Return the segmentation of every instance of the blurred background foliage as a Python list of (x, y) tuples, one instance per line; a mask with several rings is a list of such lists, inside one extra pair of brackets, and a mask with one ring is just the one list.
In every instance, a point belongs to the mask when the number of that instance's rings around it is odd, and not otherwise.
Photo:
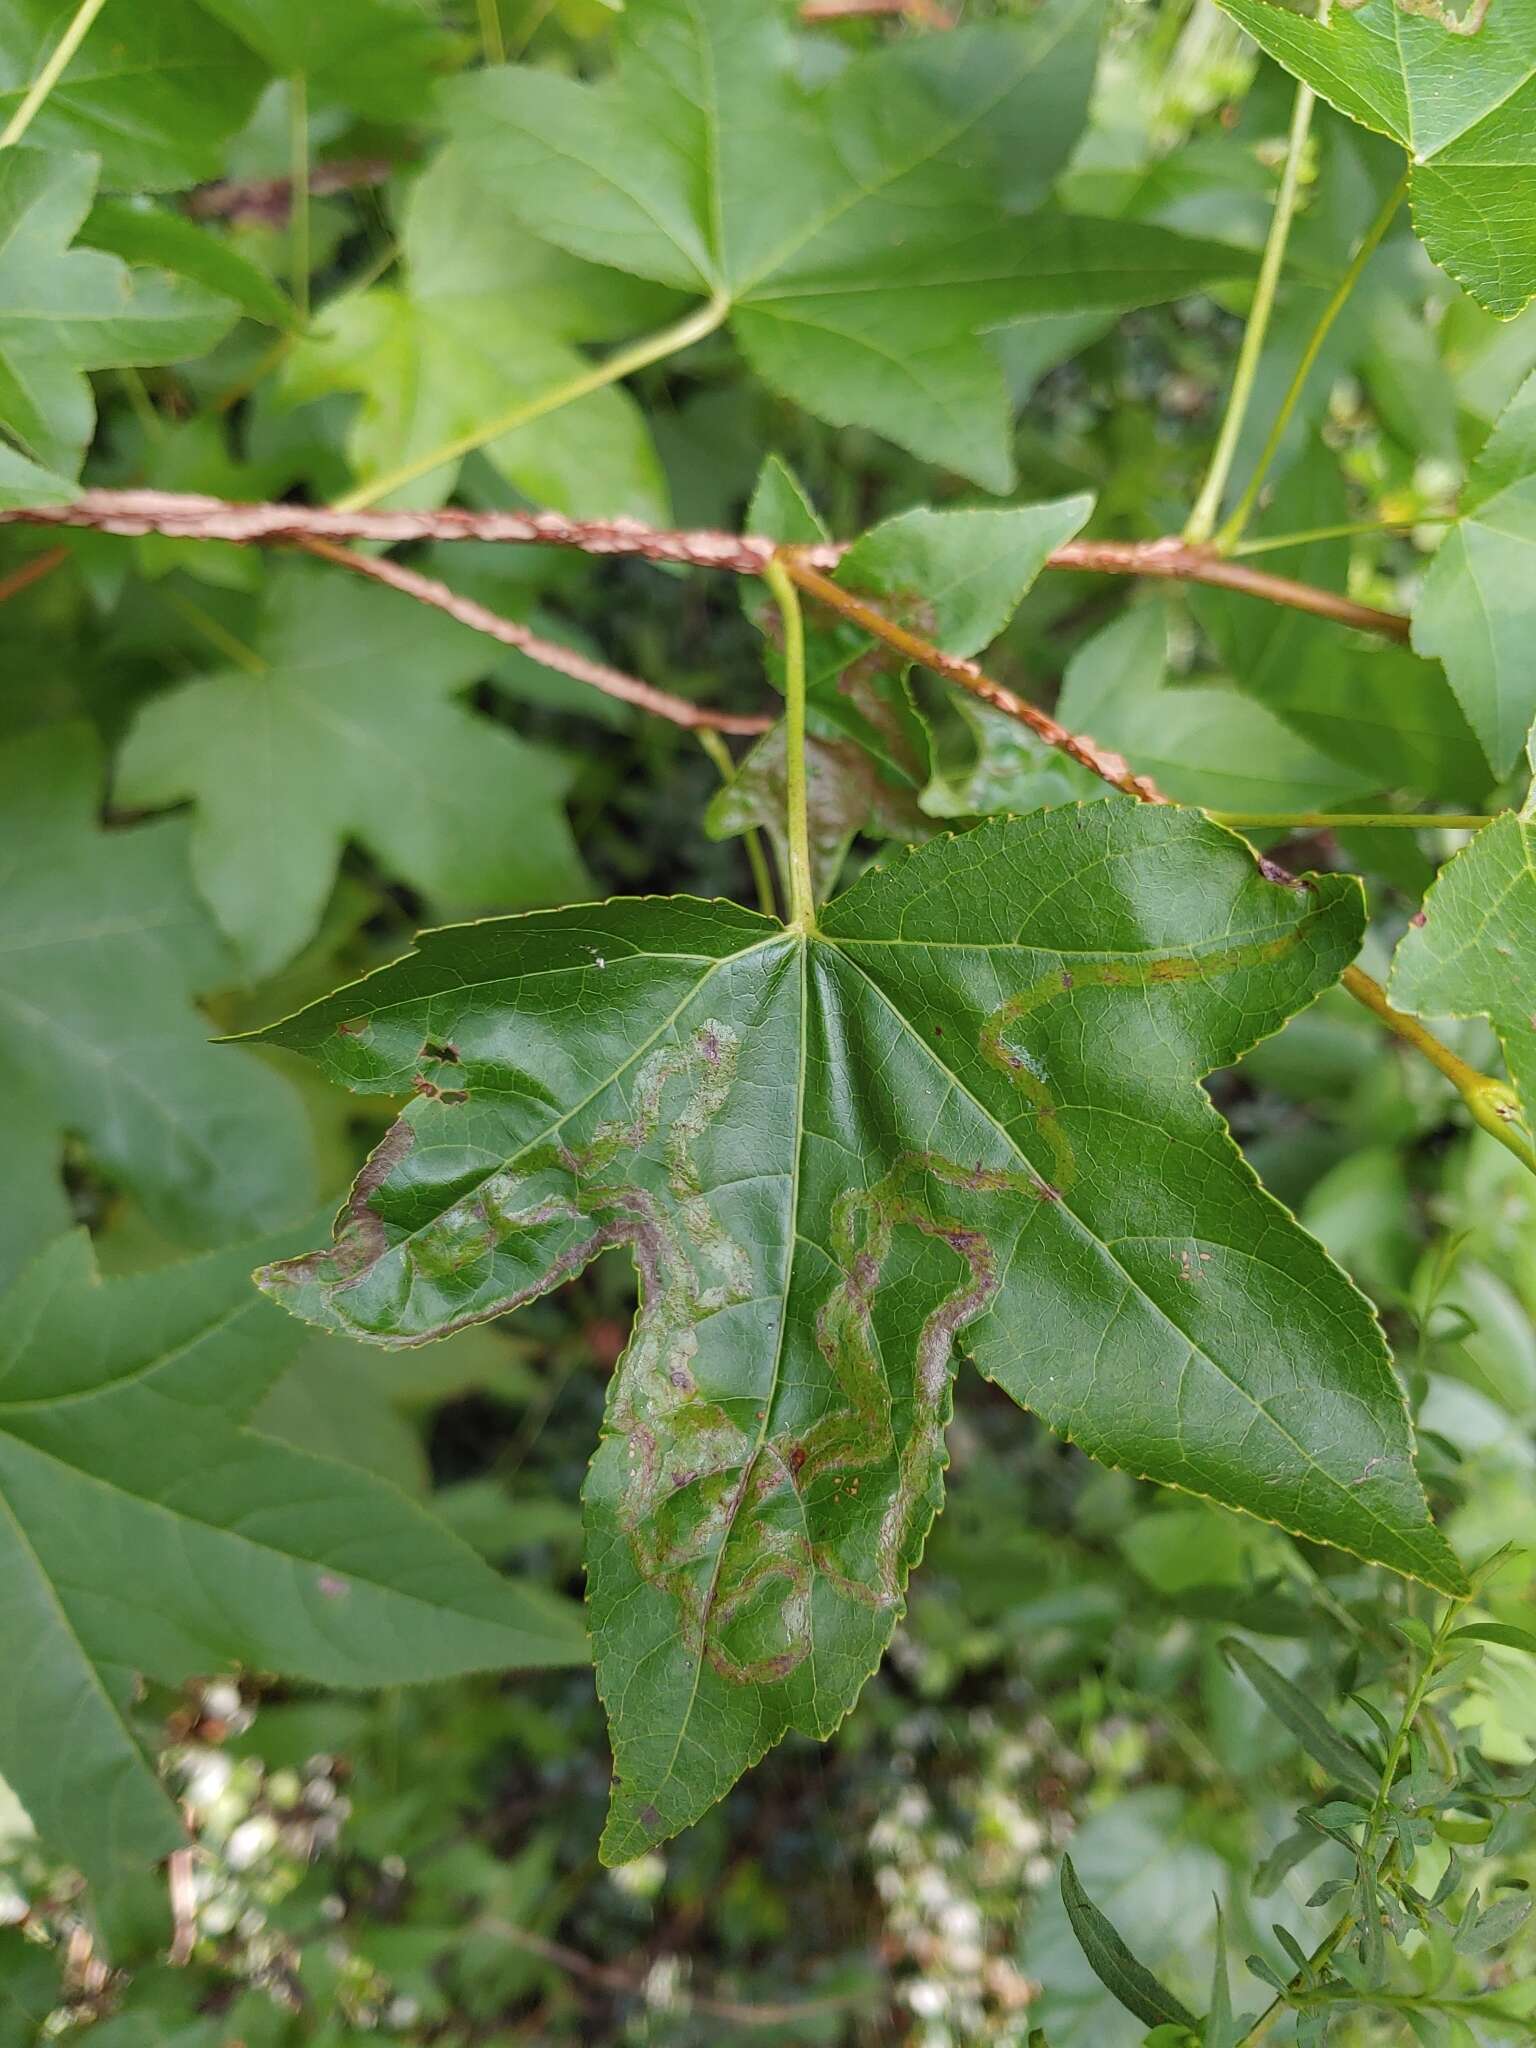
[[(197, 1842), (173, 1880), (182, 1952), (103, 1970), (84, 1935), (77, 1890), (0, 1792), (0, 2045), (89, 2034), (94, 2048), (340, 2048), (349, 2043), (904, 2044), (939, 2048), (1120, 2048), (1146, 2031), (1108, 1997), (1071, 1935), (1055, 1884), (1062, 1850), (1135, 1952), (1189, 2003), (1204, 2004), (1221, 1904), (1240, 2011), (1270, 1996), (1243, 1956), (1288, 1969), (1275, 1924), (1310, 1949), (1329, 1916), (1304, 1904), (1336, 1864), (1275, 1854), (1323, 1779), (1217, 1647), (1236, 1629), (1316, 1702), (1401, 1701), (1403, 1637), (1426, 1598), (1388, 1575), (1092, 1466), (966, 1375), (951, 1435), (950, 1493), (891, 1658), (831, 1744), (778, 1749), (689, 1835), (617, 1872), (596, 1864), (609, 1761), (589, 1674), (509, 1675), (363, 1697), (317, 1696), (251, 1675), (137, 1703)], [(246, 496), (339, 495), (416, 402), (454, 411), (501, 294), (542, 288), (497, 269), (498, 195), (395, 94), (315, 83), (307, 113), (315, 160), (380, 170), (310, 204), (308, 270), (295, 286), (287, 206), (251, 203), (217, 215), (257, 312), (190, 364), (100, 374), (88, 480)], [(1427, 1481), (1464, 1557), (1514, 1545), (1483, 1600), (1498, 1618), (1530, 1624), (1536, 1601), (1536, 1185), (1337, 994), (1211, 1085), (1256, 1167), (1376, 1300), (1396, 1343), (1422, 1427)], [(460, 716), (521, 751), (500, 872), (408, 871), (352, 831), (317, 928), (286, 956), (214, 976), (207, 1014), (225, 1031), (267, 1020), (400, 953), (420, 922), (588, 891), (751, 895), (742, 846), (703, 829), (718, 771), (691, 737), (452, 631), (442, 655)], [(1401, 785), (1468, 804), (1491, 796), (1486, 766), (1442, 724), (1423, 742), (1387, 714), (1415, 685), (1409, 656), (1352, 650), (1353, 733), (1303, 700), (1329, 629), (1209, 593), (1125, 590), (1079, 577), (1044, 578), (993, 658), (1011, 685), (1092, 702), (1091, 728), (1192, 801), (1252, 809), (1279, 787), (1294, 808)], [(398, 1357), (307, 1339), (259, 1423), (419, 1493), (496, 1565), (580, 1593), (578, 1489), (632, 1307), (633, 1275), (615, 1258), (511, 1321)], [(1403, 232), (1388, 244), (1331, 340), (1300, 409), (1268, 530), (1395, 523), (1328, 543), (1313, 576), (1393, 607), (1410, 603), (1472, 449), (1536, 359), (1536, 310), (1501, 326), (1458, 293)], [(720, 336), (633, 380), (634, 417), (509, 462), (466, 460), (457, 496), (738, 526), (766, 450), (785, 456), (842, 535), (907, 505), (973, 494), (865, 432), (830, 429), (764, 390)], [(110, 750), (168, 688), (270, 646), (276, 568), (255, 550), (7, 531), (0, 576), (66, 554), (6, 604), (5, 740), (78, 719)], [(1021, 498), (1097, 491), (1097, 531), (1147, 535), (1177, 524), (1207, 454), (1240, 327), (1241, 299), (1023, 322), (996, 337), (1016, 401)], [(1267, 226), (1291, 89), (1204, 0), (1117, 0), (1089, 124), (1061, 186), (1072, 205), (1259, 246)], [(434, 563), (459, 587), (679, 692), (743, 710), (762, 702), (759, 645), (729, 580), (467, 544)], [(1261, 432), (1327, 287), (1391, 173), (1383, 144), (1321, 111), (1291, 277), (1264, 357), (1253, 433)], [(614, 0), (438, 0), (417, 8), (421, 70), (449, 72), (493, 47), (580, 75), (602, 68)], [(162, 1265), (195, 1241), (75, 1143), (7, 1224), (6, 1270), (68, 1220), (88, 1225), (107, 1273)], [(927, 691), (942, 765), (921, 805), (932, 822), (1076, 793), (1010, 726)], [(313, 1161), (231, 1206), (284, 1216), (343, 1189), (391, 1108), (340, 1098), (283, 1055), (260, 1054)], [(1496, 1957), (1415, 1938), (1400, 1961), (1403, 1989), (1504, 1996), (1507, 2020), (1447, 2016), (1415, 2037), (1466, 2045), (1536, 2028), (1536, 1932), (1527, 1924)], [(1286, 858), (1365, 871), (1380, 965), (1454, 834), (1344, 833), (1310, 836)], [(1440, 1710), (1498, 1766), (1536, 1760), (1536, 1687), (1522, 1651), (1491, 1644), (1462, 1667)], [(234, 181), (282, 179), (291, 159), (289, 88), (273, 80), (215, 168)], [(1536, 1878), (1536, 1828), (1518, 1802), (1490, 1841), (1474, 1819), (1459, 1837), (1484, 1889)], [(637, 284), (553, 327), (565, 348), (666, 316), (665, 293)], [(1332, 2038), (1353, 2048), (1410, 2039), (1406, 2017), (1376, 2008), (1340, 2016)], [(301, 627), (356, 596), (315, 571), (296, 597)], [(819, 33), (813, 64), (892, 31), (855, 22)], [(1425, 1845), (1417, 1881), (1432, 1890), (1452, 1849), (1444, 1830)], [(128, 830), (149, 805), (118, 787), (107, 823)], [(1108, 688), (1088, 651), (1108, 626), (1119, 632)], [(382, 625), (367, 677), (384, 692), (392, 628)], [(1483, 1026), (1451, 1027), (1469, 1058), (1493, 1057)], [(1012, 0), (966, 0), (967, 21), (1024, 10)], [(307, 339), (290, 325), (293, 289), (317, 309)], [(1386, 730), (1408, 772), (1379, 772)]]

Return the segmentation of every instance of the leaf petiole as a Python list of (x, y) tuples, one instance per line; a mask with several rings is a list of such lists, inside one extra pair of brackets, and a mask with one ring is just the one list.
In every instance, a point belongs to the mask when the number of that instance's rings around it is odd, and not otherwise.
[(290, 248), (292, 296), (298, 312), (300, 329), (309, 324), (310, 302), (310, 242), (308, 102), (307, 81), (303, 73), (296, 73), (289, 79), (290, 162)]
[(1364, 269), (1396, 217), (1407, 190), (1408, 174), (1404, 172), (1364, 235), (1350, 263), (1323, 310), (1303, 352), (1242, 497), (1214, 539), (1218, 552), (1228, 552), (1238, 543), (1255, 508), (1265, 480), (1307, 382), (1329, 333), (1362, 276)]
[(804, 624), (798, 589), (783, 561), (776, 555), (765, 568), (764, 580), (778, 607), (783, 626), (784, 642), (786, 714), (786, 820), (788, 849), (789, 923), (807, 933), (815, 927), (815, 906), (809, 843), (806, 753), (806, 668)]
[(0, 149), (20, 142), (79, 48), (87, 32), (105, 4), (105, 0), (81, 0), (81, 4), (67, 26), (57, 45), (19, 104), (0, 136)]
[(1190, 544), (1206, 544), (1214, 534), (1255, 385), (1299, 195), (1303, 161), (1316, 97), (1306, 84), (1298, 84), (1280, 186), (1227, 405), (1207, 475), (1182, 536)]
[(731, 301), (718, 294), (676, 323), (634, 343), (586, 371), (518, 405), (412, 461), (367, 482), (336, 501), (334, 511), (356, 512), (377, 502), (436, 469), (587, 396), (620, 382), (635, 372), (678, 353), (718, 330), (729, 316)]

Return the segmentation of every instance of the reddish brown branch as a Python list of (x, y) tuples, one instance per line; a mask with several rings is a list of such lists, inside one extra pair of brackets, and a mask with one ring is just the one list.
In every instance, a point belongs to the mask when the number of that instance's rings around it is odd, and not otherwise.
[[(261, 179), (215, 181), (196, 188), (186, 197), (186, 210), (196, 218), (251, 221), (279, 227), (287, 220), (292, 205), (292, 180), (285, 175)], [(312, 196), (328, 196), (344, 191), (384, 184), (395, 166), (386, 158), (369, 157), (317, 164), (312, 168), (308, 182)]]
[[(473, 539), (547, 545), (760, 575), (778, 553), (796, 585), (902, 655), (933, 670), (1023, 723), (1105, 782), (1149, 803), (1170, 801), (1151, 778), (1134, 772), (1123, 757), (1076, 734), (990, 677), (973, 661), (945, 653), (824, 575), (847, 551), (835, 544), (781, 551), (769, 538), (706, 531), (663, 532), (628, 519), (586, 523), (550, 513), (366, 511), (349, 513), (292, 505), (235, 503), (210, 497), (149, 491), (91, 490), (69, 505), (0, 509), (0, 522), (241, 542), (290, 542), (429, 604), (550, 667), (689, 729), (753, 734), (767, 728), (767, 719), (712, 712), (552, 643), (400, 563), (361, 555), (333, 543), (346, 538), (386, 542)], [(1145, 542), (1075, 541), (1048, 558), (1057, 569), (1187, 580), (1224, 587), (1404, 642), (1410, 633), (1407, 619), (1169, 538)], [(1380, 985), (1356, 966), (1342, 976), (1345, 988), (1454, 1082), (1480, 1122), (1536, 1171), (1536, 1154), (1510, 1126), (1519, 1109), (1512, 1090), (1469, 1069), (1415, 1020), (1393, 1009)], [(46, 573), (46, 554), (11, 579), (11, 590)], [(1294, 878), (1273, 863), (1264, 864), (1271, 880), (1294, 887)]]
[(542, 636), (433, 579), (395, 561), (367, 556), (322, 539), (308, 538), (299, 543), (305, 551), (439, 609), (468, 627), (516, 649), (539, 664), (689, 730), (707, 729), (734, 734), (759, 734), (772, 722), (763, 716), (719, 712), (671, 694)]
[(831, 581), (795, 550), (784, 550), (781, 557), (792, 580), (803, 590), (910, 661), (923, 665), (1028, 726), (1047, 744), (1069, 756), (1104, 781), (1147, 802), (1164, 803), (1170, 801), (1150, 777), (1135, 773), (1122, 756), (1064, 728), (1060, 723), (986, 674), (975, 661), (949, 654), (893, 620), (875, 606)]
[(43, 551), (0, 578), (0, 605), (50, 575), (69, 558), (69, 549), (59, 546)]
[[(541, 544), (570, 548), (592, 555), (632, 556), (667, 563), (760, 576), (776, 549), (768, 538), (707, 530), (665, 531), (628, 518), (581, 522), (556, 513), (382, 510), (346, 512), (294, 504), (239, 503), (196, 494), (95, 489), (66, 504), (0, 510), (0, 522), (87, 528), (125, 535), (156, 533), (185, 538), (248, 542), (293, 541), (311, 537), (385, 542), (481, 540), (507, 544)], [(1406, 618), (1169, 538), (1144, 541), (1073, 541), (1048, 558), (1055, 569), (1200, 582), (1237, 591), (1404, 642), (1410, 626)], [(796, 559), (817, 571), (834, 568), (847, 550), (838, 543), (800, 549)]]
[[(541, 544), (573, 549), (590, 555), (639, 557), (657, 562), (760, 575), (776, 549), (773, 540), (704, 530), (665, 532), (628, 518), (581, 522), (556, 513), (382, 510), (339, 511), (296, 504), (235, 502), (207, 496), (147, 490), (96, 490), (63, 505), (0, 509), (0, 522), (86, 528), (132, 537), (152, 533), (184, 538), (248, 543), (318, 539), (386, 542), (481, 540), (505, 544)], [(846, 550), (830, 545), (806, 551), (808, 560), (833, 567)]]
[(1196, 582), (1232, 590), (1406, 643), (1411, 623), (1406, 616), (1364, 605), (1331, 591), (1252, 568), (1246, 564), (1171, 537), (1147, 541), (1078, 540), (1057, 549), (1049, 558), (1052, 568)]
[(956, 18), (936, 0), (803, 0), (799, 16), (804, 23), (813, 24), (863, 17), (884, 17), (903, 18), (921, 26), (941, 30), (953, 29), (957, 24)]

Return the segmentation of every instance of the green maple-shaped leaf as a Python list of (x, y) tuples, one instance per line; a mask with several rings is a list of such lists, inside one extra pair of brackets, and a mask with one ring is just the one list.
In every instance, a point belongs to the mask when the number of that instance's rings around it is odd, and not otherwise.
[(47, 1844), (92, 1879), (98, 1908), (111, 1924), (121, 1886), (185, 1838), (133, 1721), (140, 1677), (171, 1683), (242, 1664), (328, 1685), (399, 1684), (492, 1666), (583, 1663), (587, 1651), (579, 1618), (567, 1602), (502, 1580), (418, 1506), (370, 1475), (279, 1443), (241, 1425), (293, 1354), (280, 1317), (249, 1286), (252, 1247), (125, 1279), (101, 1281), (84, 1233), (57, 1240), (25, 1271), (0, 1308), (0, 1666), (0, 1766)]
[(273, 575), (257, 651), (260, 669), (228, 669), (182, 684), (142, 709), (120, 756), (115, 791), (122, 802), (149, 807), (196, 799), (191, 861), (199, 884), (254, 980), (277, 969), (314, 933), (349, 837), (440, 906), (469, 910), (547, 902), (580, 887), (581, 870), (561, 803), (570, 779), (569, 765), (453, 701), (486, 671), (480, 636), (403, 596), (294, 562)]
[(492, 69), (455, 82), (444, 97), (456, 134), (533, 231), (579, 256), (713, 300), (757, 374), (794, 401), (834, 424), (864, 425), (995, 490), (1011, 487), (1010, 416), (1001, 367), (980, 333), (1031, 313), (1155, 303), (1249, 268), (1242, 253), (1141, 225), (1036, 212), (1083, 126), (1103, 11), (1102, 0), (1049, 0), (1028, 18), (899, 43), (852, 62), (818, 91), (797, 76), (791, 11), (779, 0), (630, 0), (616, 34), (619, 60), (610, 79), (590, 87), (531, 68)]
[(1268, 53), (1343, 113), (1400, 143), (1409, 154), (1413, 222), (1430, 255), (1491, 312), (1513, 318), (1536, 294), (1536, 0), (1495, 0), (1484, 10), (1473, 0), (1461, 7), (1430, 0), (1366, 0), (1315, 19), (1271, 0), (1220, 0), (1220, 4)]
[(621, 1861), (691, 1822), (789, 1728), (825, 1736), (846, 1713), (888, 1642), (940, 1496), (956, 1341), (1014, 1397), (1104, 1461), (1198, 1492), (1449, 1587), (1463, 1579), (1424, 1508), (1403, 1399), (1369, 1306), (1245, 1166), (1197, 1077), (1231, 1060), (1330, 984), (1359, 945), (1361, 894), (1342, 876), (1276, 887), (1231, 835), (1193, 815), (1113, 797), (940, 840), (859, 881), (807, 935), (725, 902), (627, 900), (427, 934), (419, 952), (264, 1033), (358, 1089), (424, 1087), (360, 1176), (332, 1248), (267, 1269), (261, 1284), (310, 1322), (405, 1346), (530, 1300), (617, 1244), (636, 1260), (642, 1300), (586, 1489), (589, 1602), (618, 1776), (604, 1853)]
[[(469, 149), (451, 146), (424, 172), (406, 203), (401, 227), (399, 280), (334, 300), (288, 360), (282, 381), (285, 398), (298, 403), (340, 390), (363, 395), (346, 443), (353, 468), (366, 481), (470, 437), (517, 406), (576, 379), (590, 366), (575, 344), (609, 338), (666, 316), (677, 300), (651, 284), (585, 263), (533, 235), (517, 221)], [(666, 484), (643, 414), (627, 390), (615, 387), (593, 392), (485, 444), (484, 454), (509, 482), (533, 501), (582, 517), (626, 515), (663, 523), (669, 514)], [(382, 499), (387, 504), (436, 505), (451, 493), (460, 467), (456, 456)]]
[(1422, 919), (1407, 930), (1394, 957), (1391, 999), (1410, 1013), (1427, 1016), (1487, 1016), (1494, 1025), (1519, 1102), (1527, 1135), (1536, 1136), (1536, 790), (1522, 812), (1502, 814), (1441, 870), (1424, 901)]
[(94, 425), (94, 406), (85, 370), (178, 360), (208, 350), (233, 324), (234, 304), (194, 285), (157, 273), (131, 274), (119, 259), (102, 251), (68, 246), (88, 213), (98, 177), (96, 159), (15, 147), (0, 152), (0, 428), (42, 467), (75, 475)]
[(229, 983), (233, 964), (190, 880), (185, 824), (179, 819), (102, 834), (95, 823), (105, 773), (96, 739), (86, 728), (54, 726), (6, 749), (0, 765), (0, 1049), (12, 1087), (26, 1095), (32, 1160), (39, 1195), (21, 1195), (21, 1212), (48, 1196), (64, 1132), (78, 1136), (96, 1165), (137, 1193), (159, 1228), (198, 1244), (269, 1228), (300, 1213), (313, 1200), (311, 1143), (300, 1103), (288, 1084), (254, 1060), (230, 1068), (227, 1054), (208, 1044), (211, 1028), (194, 1007), (194, 996)]
[(1496, 423), (1474, 463), (1459, 506), (1459, 515), (1432, 561), (1414, 614), (1413, 641), (1420, 653), (1442, 659), (1450, 681), (1496, 775), (1506, 775), (1516, 761), (1536, 714), (1536, 669), (1531, 659), (1536, 563), (1536, 375), (1527, 379)]
[(302, 76), (312, 97), (337, 102), (372, 119), (408, 121), (419, 118), (425, 80), (450, 57), (447, 33), (415, 0), (325, 0), (318, 7), (309, 0), (201, 0), (202, 6), (243, 40), (280, 77)]
[[(27, 129), (28, 141), (50, 150), (91, 151), (101, 159), (105, 182), (115, 190), (175, 190), (223, 174), (227, 141), (248, 119), (264, 80), (263, 67), (245, 44), (214, 19), (198, 0), (132, 0), (132, 5), (112, 7), (91, 29)], [(76, 12), (73, 0), (0, 0), (0, 124), (9, 119)]]

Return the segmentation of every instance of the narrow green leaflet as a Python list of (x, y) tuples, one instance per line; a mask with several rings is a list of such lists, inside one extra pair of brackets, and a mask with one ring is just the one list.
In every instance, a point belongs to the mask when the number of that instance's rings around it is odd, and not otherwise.
[(1315, 1704), (1244, 1641), (1229, 1637), (1220, 1646), (1229, 1663), (1242, 1672), (1264, 1701), (1307, 1751), (1339, 1785), (1356, 1796), (1372, 1802), (1380, 1791), (1381, 1771), (1355, 1743), (1339, 1732)]
[(102, 834), (95, 822), (105, 774), (98, 743), (84, 726), (50, 726), (0, 755), (0, 1052), (13, 1087), (28, 1096), (33, 1172), (48, 1177), (9, 1192), (22, 1207), (55, 1200), (62, 1134), (78, 1138), (95, 1167), (139, 1196), (157, 1227), (184, 1241), (203, 1243), (271, 1228), (302, 1213), (313, 1200), (311, 1141), (299, 1099), (288, 1084), (257, 1061), (214, 1048), (193, 997), (229, 983), (233, 966), (188, 873), (186, 824), (178, 819)]
[(1431, 256), (1491, 312), (1513, 318), (1536, 294), (1536, 0), (1495, 0), (1473, 33), (1457, 33), (1451, 25), (1468, 11), (1434, 0), (1362, 0), (1317, 20), (1271, 0), (1220, 0), (1220, 4), (1267, 52), (1343, 113), (1400, 143), (1409, 154), (1413, 222)]
[[(345, 296), (330, 305), (287, 362), (282, 389), (296, 403), (341, 390), (363, 394), (346, 446), (353, 468), (364, 482), (474, 434), (483, 424), (580, 377), (590, 366), (574, 343), (608, 338), (667, 316), (677, 297), (626, 275), (581, 262), (522, 228), (466, 148), (446, 149), (420, 179), (406, 204), (401, 229), (402, 280)], [(615, 386), (591, 393), (486, 444), (485, 454), (502, 475), (532, 501), (583, 517), (626, 515), (663, 523), (669, 514), (666, 484), (642, 412), (627, 391)], [(436, 505), (451, 492), (460, 466), (455, 458), (382, 500), (388, 504)]]
[(115, 256), (69, 245), (88, 213), (98, 176), (96, 160), (14, 146), (0, 153), (0, 427), (32, 461), (46, 468), (76, 475), (96, 417), (85, 370), (178, 360), (205, 351), (221, 338), (236, 317), (233, 303), (198, 286), (154, 272), (134, 278)]
[(797, 403), (833, 424), (866, 426), (997, 491), (1012, 487), (1009, 406), (1000, 364), (979, 334), (1027, 314), (1153, 304), (1250, 268), (1243, 253), (1140, 225), (1038, 212), (1084, 121), (1103, 11), (1102, 0), (1050, 0), (1026, 19), (900, 42), (852, 62), (817, 91), (800, 82), (789, 12), (776, 0), (630, 0), (617, 33), (618, 63), (610, 79), (590, 87), (533, 68), (505, 67), (455, 81), (443, 98), (455, 134), (533, 230), (574, 253), (712, 300), (759, 376)]
[[(89, 150), (100, 156), (105, 184), (114, 189), (174, 190), (225, 174), (227, 142), (249, 117), (264, 80), (264, 68), (249, 49), (194, 0), (110, 0), (27, 130), (29, 142), (51, 150)], [(0, 0), (0, 124), (9, 119), (76, 11), (72, 0)]]
[(343, 1685), (400, 1684), (482, 1667), (583, 1663), (586, 1652), (578, 1615), (556, 1597), (499, 1580), (469, 1549), (393, 1488), (346, 1466), (293, 1449), (239, 1426), (294, 1349), (248, 1278), (254, 1247), (127, 1279), (101, 1281), (86, 1235), (61, 1238), (31, 1265), (0, 1307), (0, 1668), (0, 1767), (47, 1844), (93, 1880), (96, 1906), (111, 1926), (119, 1887), (183, 1841), (182, 1828), (133, 1722), (139, 1677), (170, 1683), (242, 1664), (310, 1681)]
[(115, 788), (120, 802), (147, 807), (196, 800), (191, 861), (198, 882), (253, 980), (282, 966), (315, 931), (348, 839), (360, 841), (385, 867), (449, 912), (555, 901), (581, 886), (582, 872), (561, 802), (571, 776), (567, 764), (453, 701), (486, 671), (480, 636), (403, 596), (312, 565), (288, 563), (273, 573), (255, 669), (229, 668), (179, 685), (141, 710), (121, 753)]
[(1493, 428), (1473, 466), (1459, 506), (1460, 515), (1431, 562), (1414, 615), (1413, 641), (1420, 653), (1442, 659), (1452, 685), (1496, 775), (1506, 776), (1517, 760), (1536, 715), (1536, 669), (1531, 660), (1532, 631), (1536, 621), (1536, 376), (1527, 378)]
[(1394, 1003), (1420, 1016), (1488, 1016), (1498, 1036), (1510, 1079), (1521, 1101), (1527, 1133), (1536, 1138), (1536, 807), (1530, 800), (1521, 814), (1506, 813), (1484, 829), (1440, 871), (1424, 902), (1421, 917), (1405, 934), (1395, 956), (1390, 990)]
[(1061, 1896), (1071, 1927), (1096, 1975), (1120, 2005), (1150, 2027), (1175, 2025), (1196, 2033), (1201, 2023), (1132, 1953), (1107, 1917), (1099, 1910), (1082, 1885), (1069, 1855), (1063, 1858), (1060, 1879)]
[(941, 1492), (956, 1340), (1021, 1403), (1102, 1460), (1210, 1496), (1449, 1587), (1463, 1583), (1416, 1483), (1406, 1409), (1370, 1308), (1323, 1252), (1255, 1183), (1197, 1078), (1232, 1059), (1331, 983), (1360, 943), (1361, 895), (1343, 876), (1282, 888), (1262, 878), (1241, 842), (1196, 816), (1114, 797), (943, 838), (861, 879), (807, 936), (726, 902), (626, 900), (426, 934), (417, 953), (259, 1035), (308, 1053), (348, 1086), (419, 1094), (363, 1170), (331, 1248), (268, 1268), (261, 1284), (306, 1320), (389, 1345), (410, 1345), (531, 1300), (616, 1244), (631, 1250), (642, 1298), (586, 1489), (589, 1605), (618, 1778), (604, 1854), (622, 1861), (690, 1823), (789, 1728), (825, 1736), (843, 1718), (888, 1643)]

